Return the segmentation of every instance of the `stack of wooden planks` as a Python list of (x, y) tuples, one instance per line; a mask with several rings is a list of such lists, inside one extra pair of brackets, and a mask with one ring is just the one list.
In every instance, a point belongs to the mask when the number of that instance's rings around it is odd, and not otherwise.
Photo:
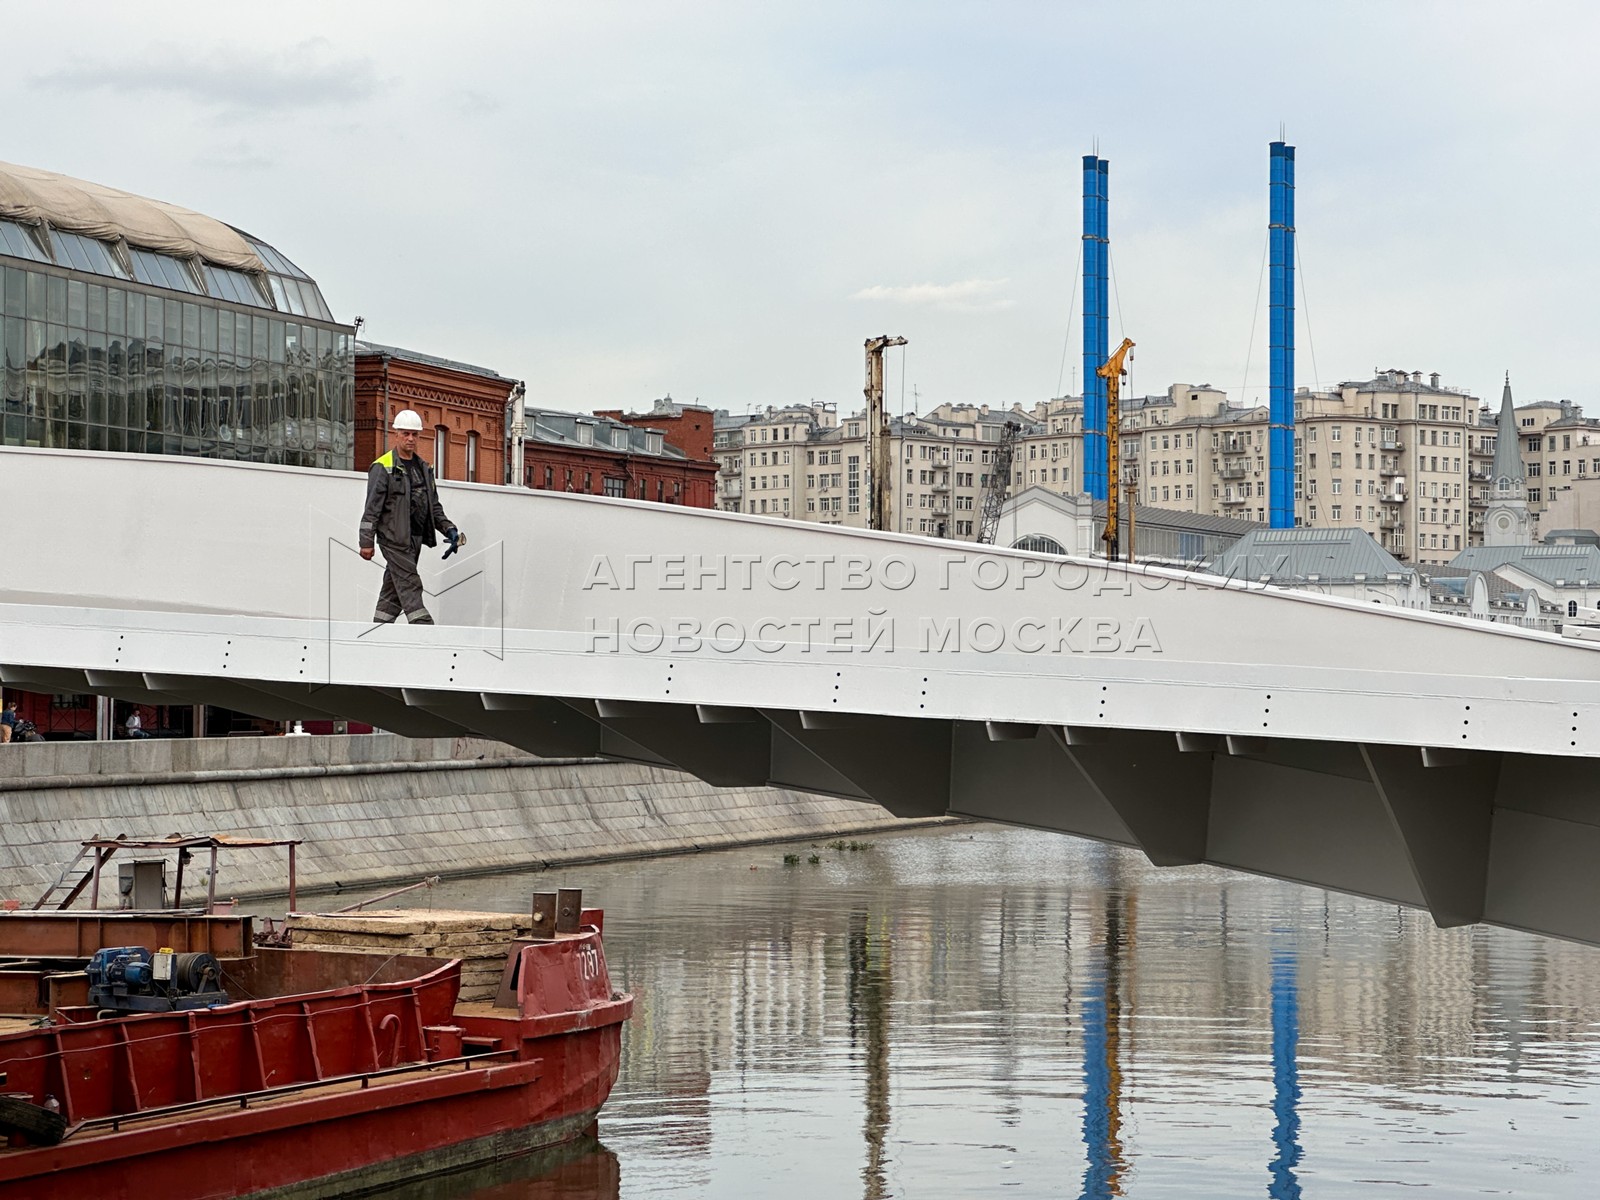
[(412, 955), (462, 960), (462, 984), (459, 998), (463, 1001), (494, 1000), (513, 938), (528, 936), (531, 930), (530, 914), (446, 910), (390, 909), (346, 914), (291, 913), (289, 923), (294, 949)]

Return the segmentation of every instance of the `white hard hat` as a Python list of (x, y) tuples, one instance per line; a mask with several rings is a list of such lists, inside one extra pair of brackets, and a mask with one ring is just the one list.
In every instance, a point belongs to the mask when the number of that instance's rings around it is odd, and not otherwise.
[(412, 431), (419, 432), (424, 428), (420, 416), (412, 409), (403, 409), (395, 416), (392, 427), (396, 431)]

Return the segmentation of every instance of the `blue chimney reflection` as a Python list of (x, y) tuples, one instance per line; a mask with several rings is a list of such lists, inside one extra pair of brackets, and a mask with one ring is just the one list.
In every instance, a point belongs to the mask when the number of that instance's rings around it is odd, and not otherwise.
[(1297, 1063), (1298, 1017), (1297, 963), (1293, 951), (1275, 951), (1271, 960), (1271, 1014), (1274, 1097), (1273, 1102), (1275, 1156), (1269, 1164), (1270, 1179), (1268, 1193), (1271, 1200), (1300, 1200), (1301, 1190), (1294, 1168), (1298, 1165), (1302, 1152), (1299, 1142), (1300, 1124), (1298, 1105), (1301, 1094)]
[(1120, 1137), (1121, 1114), (1120, 1023), (1121, 960), (1124, 950), (1121, 914), (1114, 899), (1107, 904), (1103, 961), (1092, 971), (1081, 1010), (1084, 1057), (1084, 1096), (1083, 1135), (1087, 1156), (1081, 1196), (1085, 1200), (1109, 1200), (1123, 1195), (1122, 1176), (1125, 1165)]

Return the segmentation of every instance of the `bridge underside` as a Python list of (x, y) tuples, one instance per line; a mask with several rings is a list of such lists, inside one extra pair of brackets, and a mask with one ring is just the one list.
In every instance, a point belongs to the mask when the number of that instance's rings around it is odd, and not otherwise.
[(296, 684), (257, 680), (0, 666), (0, 680), (14, 686), (61, 693), (93, 692), (143, 704), (211, 703), (269, 717), (354, 719), (415, 737), (483, 735), (543, 756), (599, 756), (677, 768), (721, 786), (776, 786), (877, 803), (904, 818), (950, 814), (1056, 831), (1140, 849), (1157, 866), (1212, 864), (1428, 909), (1441, 927), (1487, 922), (1600, 945), (1600, 824), (1595, 823), (1593, 773), (1583, 758), (1216, 734), (882, 716), (689, 704)]

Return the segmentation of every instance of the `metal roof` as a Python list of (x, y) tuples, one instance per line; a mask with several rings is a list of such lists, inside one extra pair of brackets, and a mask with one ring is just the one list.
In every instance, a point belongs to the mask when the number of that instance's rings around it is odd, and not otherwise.
[(1364, 381), (1350, 380), (1342, 381), (1337, 389), (1354, 388), (1363, 392), (1411, 392), (1463, 397), (1467, 397), (1469, 393), (1447, 386), (1437, 385), (1431, 382), (1434, 376), (1430, 374), (1428, 383), (1413, 377), (1421, 372), (1408, 372), (1394, 369), (1377, 373), (1373, 378)]
[(1499, 488), (1502, 479), (1519, 486), (1524, 484), (1524, 468), (1522, 460), (1519, 432), (1514, 413), (1515, 408), (1508, 374), (1504, 386), (1501, 408), (1497, 423), (1498, 430), (1495, 454), (1491, 474), (1495, 487)]
[(375, 354), (412, 362), (429, 365), (491, 379), (511, 385), (516, 382), (489, 368), (427, 354), (413, 350), (361, 340), (355, 342), (356, 355)]
[(1449, 566), (1471, 570), (1494, 571), (1507, 566), (1513, 566), (1553, 585), (1558, 579), (1570, 583), (1586, 580), (1600, 583), (1600, 548), (1590, 544), (1574, 545), (1539, 544), (1522, 546), (1477, 546), (1464, 549), (1451, 560)]
[[(1259, 523), (1236, 518), (1140, 505), (1135, 505), (1134, 517), (1136, 528), (1163, 529), (1181, 532), (1211, 533), (1240, 537), (1263, 528)], [(1093, 513), (1097, 520), (1104, 521), (1108, 504), (1103, 499), (1093, 503)], [(1125, 521), (1126, 504), (1119, 507)]]
[(1485, 583), (1490, 604), (1523, 604), (1523, 591), (1492, 571), (1481, 571), (1450, 566), (1430, 566), (1427, 577), (1431, 595), (1460, 595), (1464, 600), (1469, 594), (1470, 582), (1474, 576), (1481, 576)]
[[(627, 454), (655, 458), (687, 460), (687, 456), (681, 449), (667, 444), (661, 431), (632, 425), (597, 415), (538, 408), (530, 405), (525, 408), (528, 419), (525, 436), (532, 441), (615, 454)], [(584, 441), (578, 434), (578, 426), (587, 426), (596, 432), (590, 441)], [(626, 446), (617, 446), (615, 436), (620, 431), (624, 436)], [(650, 449), (653, 441), (659, 448)]]
[(1216, 573), (1254, 579), (1266, 575), (1274, 579), (1317, 577), (1321, 580), (1352, 581), (1359, 574), (1370, 580), (1396, 575), (1409, 576), (1415, 573), (1382, 548), (1365, 530), (1332, 528), (1267, 529), (1256, 526), (1220, 555), (1214, 569)]

